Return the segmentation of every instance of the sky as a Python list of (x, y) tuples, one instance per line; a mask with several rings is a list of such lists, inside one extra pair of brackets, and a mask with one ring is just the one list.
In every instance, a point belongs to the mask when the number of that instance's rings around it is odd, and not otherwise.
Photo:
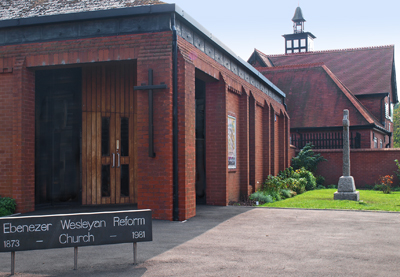
[(255, 48), (266, 54), (284, 54), (284, 39), (281, 35), (293, 33), (293, 24), (291, 20), (297, 7), (301, 7), (305, 21), (305, 31), (315, 35), (314, 46), (315, 51), (338, 49), (357, 48), (388, 45), (395, 45), (395, 63), (397, 67), (397, 83), (400, 84), (400, 18), (398, 14), (400, 10), (400, 1), (394, 0), (367, 1), (351, 0), (320, 1), (312, 0), (284, 0), (280, 1), (274, 0), (203, 0), (199, 1), (189, 0), (163, 0), (163, 2), (176, 4), (209, 31), (237, 55), (247, 61)]

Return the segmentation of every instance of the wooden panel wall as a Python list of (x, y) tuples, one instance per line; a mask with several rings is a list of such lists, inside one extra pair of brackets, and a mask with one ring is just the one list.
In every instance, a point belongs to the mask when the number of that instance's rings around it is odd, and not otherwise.
[[(136, 62), (129, 63), (105, 63), (92, 66), (85, 66), (82, 70), (82, 163), (82, 205), (99, 204), (122, 203), (137, 203), (137, 189), (135, 185), (136, 173), (135, 175), (136, 162), (134, 145), (134, 131), (135, 127), (133, 86), (136, 84)], [(108, 117), (116, 119), (110, 121), (110, 131), (112, 143), (116, 141), (114, 134), (118, 133), (120, 117), (129, 117), (129, 157), (121, 157), (122, 164), (130, 164), (130, 197), (120, 197), (116, 195), (117, 189), (111, 185), (111, 197), (102, 197), (101, 190), (101, 170), (102, 164), (110, 163), (110, 157), (102, 157), (101, 150), (101, 127), (102, 117)], [(115, 173), (111, 173), (111, 177), (115, 177)]]

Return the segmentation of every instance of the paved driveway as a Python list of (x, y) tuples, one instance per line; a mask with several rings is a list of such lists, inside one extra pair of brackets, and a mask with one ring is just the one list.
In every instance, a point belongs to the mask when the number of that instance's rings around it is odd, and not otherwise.
[[(224, 207), (198, 206), (196, 217), (184, 222), (173, 222), (154, 220), (153, 225), (153, 242), (138, 243), (139, 265), (132, 265), (132, 244), (126, 244), (79, 248), (78, 271), (73, 270), (73, 249), (59, 249), (19, 252), (16, 253), (16, 276), (242, 276), (400, 276), (400, 213), (281, 209), (252, 208), (248, 207)], [(0, 276), (8, 276), (10, 269), (10, 253), (0, 253)]]

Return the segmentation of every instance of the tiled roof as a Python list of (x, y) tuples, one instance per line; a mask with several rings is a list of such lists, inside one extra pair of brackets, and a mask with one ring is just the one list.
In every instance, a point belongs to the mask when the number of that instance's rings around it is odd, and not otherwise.
[(131, 7), (160, 4), (164, 4), (166, 3), (156, 0), (0, 0), (0, 20), (4, 20), (52, 15), (72, 13), (101, 10), (105, 10), (119, 8)]
[[(392, 79), (394, 56), (394, 45), (388, 46), (362, 48), (327, 51), (321, 51), (283, 55), (266, 55), (260, 51), (256, 50), (262, 60), (271, 62), (273, 66), (280, 66), (302, 64), (318, 63), (323, 62), (338, 78), (344, 84), (356, 95), (392, 92)], [(394, 99), (397, 99), (397, 95), (393, 95)]]
[(324, 64), (319, 64), (297, 65), (269, 68), (257, 68), (260, 72), (270, 80), (278, 87), (285, 92), (287, 96), (286, 101), (288, 108), (288, 112), (291, 119), (291, 128), (342, 126), (342, 111), (349, 108), (350, 116), (350, 121), (353, 126), (358, 125), (364, 126), (373, 124), (382, 127), (380, 123), (342, 83), (337, 78)]

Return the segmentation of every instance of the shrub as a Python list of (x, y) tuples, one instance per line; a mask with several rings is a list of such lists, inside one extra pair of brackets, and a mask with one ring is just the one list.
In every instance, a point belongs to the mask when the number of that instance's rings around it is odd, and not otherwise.
[(397, 175), (398, 179), (398, 186), (400, 186), (400, 162), (396, 159), (394, 160), (398, 169), (395, 171), (393, 172)]
[(297, 170), (294, 172), (298, 174), (300, 178), (304, 178), (306, 180), (305, 189), (307, 191), (314, 190), (316, 187), (316, 179), (312, 173), (304, 168), (302, 168)]
[(379, 179), (378, 183), (375, 187), (376, 190), (380, 190), (384, 193), (388, 194), (391, 193), (391, 186), (393, 182), (393, 176), (387, 175), (385, 176), (380, 176)]
[(281, 197), (282, 199), (291, 198), (292, 196), (291, 190), (289, 189), (282, 189), (281, 192)]
[(269, 175), (266, 180), (264, 184), (264, 190), (267, 191), (271, 192), (275, 192), (279, 193), (281, 189), (285, 189), (287, 188), (285, 184), (279, 176), (275, 176)]
[(268, 191), (265, 193), (267, 193), (272, 197), (273, 201), (281, 201), (282, 199), (281, 194), (280, 196), (280, 192), (272, 191)]
[(325, 188), (324, 184), (325, 180), (325, 178), (323, 176), (319, 175), (317, 176), (316, 177), (316, 183), (317, 187), (323, 186)]
[(319, 154), (315, 154), (312, 150), (313, 146), (311, 143), (307, 143), (300, 151), (298, 155), (297, 156), (292, 158), (292, 166), (294, 170), (299, 169), (304, 167), (305, 169), (314, 173), (316, 170), (318, 164), (322, 161), (328, 161)]
[(331, 184), (326, 187), (329, 189), (337, 189), (337, 185), (333, 184)]
[(294, 178), (288, 178), (283, 181), (285, 182), (287, 188), (295, 192), (297, 193), (295, 194), (301, 194), (305, 192), (306, 190), (306, 184), (307, 182), (305, 178), (298, 177), (296, 178), (292, 177)]
[(282, 179), (290, 178), (295, 176), (295, 169), (294, 171), (293, 167), (289, 167), (287, 168), (283, 171), (280, 172), (278, 176)]
[(2, 197), (4, 198), (0, 198), (0, 216), (4, 216), (13, 214), (15, 211), (16, 207), (16, 203), (14, 199), (7, 197)]
[(269, 195), (262, 191), (257, 191), (249, 196), (250, 200), (255, 201), (259, 201), (260, 204), (266, 203), (270, 203), (273, 202), (271, 195)]

